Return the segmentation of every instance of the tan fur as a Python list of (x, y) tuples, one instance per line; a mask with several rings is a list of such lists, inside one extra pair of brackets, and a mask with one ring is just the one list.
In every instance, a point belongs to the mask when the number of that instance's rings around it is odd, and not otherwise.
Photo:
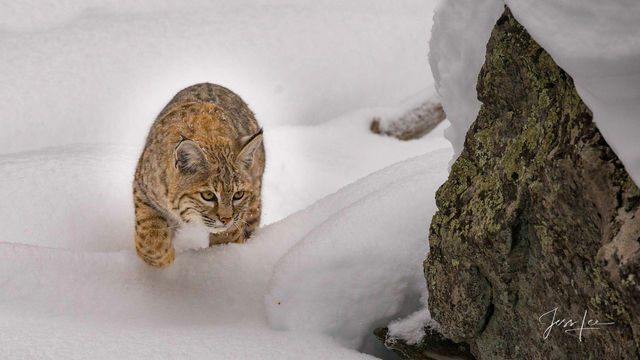
[[(167, 104), (153, 124), (147, 138), (145, 147), (137, 165), (133, 187), (136, 223), (134, 240), (137, 253), (147, 264), (156, 267), (163, 267), (171, 264), (176, 256), (171, 241), (176, 229), (185, 223), (202, 223), (210, 229), (210, 245), (231, 242), (243, 242), (259, 224), (261, 209), (261, 185), (265, 162), (265, 155), (261, 130), (252, 112), (240, 97), (224, 87), (205, 83), (191, 86), (181, 91)], [(202, 193), (209, 191), (214, 192), (217, 201), (204, 200)], [(220, 228), (229, 218), (233, 219), (231, 225), (226, 228)], [(242, 191), (244, 195), (238, 200), (233, 198), (235, 193), (239, 197)]]

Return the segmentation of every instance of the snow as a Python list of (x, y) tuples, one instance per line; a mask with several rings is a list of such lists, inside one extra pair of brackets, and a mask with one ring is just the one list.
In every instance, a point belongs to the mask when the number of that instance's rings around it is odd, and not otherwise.
[[(640, 3), (626, 0), (606, 1), (591, 0), (578, 2), (570, 0), (516, 1), (506, 0), (518, 22), (523, 24), (531, 35), (573, 79), (578, 93), (593, 113), (595, 122), (605, 139), (616, 153), (635, 182), (640, 184), (640, 153), (637, 140), (640, 136), (640, 28)], [(445, 133), (453, 145), (456, 158), (462, 148), (465, 134), (476, 116), (480, 105), (476, 98), (475, 84), (485, 53), (485, 46), (495, 22), (502, 12), (504, 3), (497, 0), (444, 1), (436, 11), (430, 44), (430, 62), (437, 89), (442, 98), (443, 106), (452, 125)]]
[(0, 109), (4, 117), (0, 154), (80, 143), (113, 143), (142, 146), (151, 121), (176, 92), (192, 84), (207, 81), (226, 86), (239, 94), (250, 106), (263, 126), (290, 124), (318, 124), (359, 108), (394, 106), (431, 85), (431, 74), (425, 62), (434, 1), (352, 0), (293, 1), (289, 0), (194, 1), (187, 6), (180, 0), (110, 0), (106, 1), (42, 0), (12, 1), (0, 0), (0, 64), (5, 71), (0, 72)]
[[(361, 359), (391, 356), (370, 331), (417, 310), (426, 291), (420, 267), (427, 250), (426, 234), (436, 187), (444, 180), (451, 149), (443, 134), (447, 120), (422, 139), (404, 142), (370, 133), (369, 126), (374, 116), (384, 120), (397, 118), (435, 93), (425, 57), (434, 1), (353, 0), (343, 1), (242, 0), (231, 2), (197, 0), (186, 6), (180, 0), (96, 1), (50, 0), (0, 1), (0, 63), (5, 71), (0, 74), (0, 110), (3, 114), (0, 153), (0, 220), (0, 285), (0, 358), (22, 359), (153, 358), (290, 359)], [(240, 94), (250, 105), (264, 129), (267, 160), (263, 186), (263, 225), (249, 242), (207, 248), (206, 234), (198, 227), (181, 228), (173, 241), (178, 253), (174, 264), (164, 270), (151, 269), (136, 256), (133, 245), (133, 212), (131, 186), (134, 168), (150, 124), (163, 106), (180, 89), (203, 80), (223, 84)], [(300, 303), (305, 296), (291, 283), (292, 271), (300, 271), (309, 285), (298, 289), (322, 294), (323, 279), (328, 275), (348, 282), (327, 284), (323, 303)], [(302, 327), (294, 320), (316, 315), (313, 326)], [(375, 218), (376, 208), (392, 212)], [(279, 298), (283, 307), (274, 307), (274, 298)], [(331, 327), (317, 319), (324, 314)], [(348, 311), (347, 315), (336, 319), (334, 314)]]
[(446, 120), (419, 141), (400, 142), (396, 139), (370, 134), (369, 125), (372, 118), (377, 117), (384, 119), (395, 118), (415, 105), (413, 97), (396, 107), (360, 109), (343, 115), (325, 123), (321, 126), (280, 126), (265, 129), (265, 145), (268, 149), (267, 167), (265, 173), (263, 199), (263, 225), (282, 218), (286, 215), (312, 204), (315, 200), (336, 191), (345, 185), (374, 171), (410, 157), (416, 156), (432, 150), (451, 146), (443, 136), (443, 132), (446, 127)]
[(327, 356), (348, 359), (362, 359), (368, 356), (338, 346), (330, 339), (311, 334), (278, 332), (269, 329), (263, 317), (262, 302), (263, 288), (269, 276), (269, 266), (283, 249), (273, 238), (244, 245), (226, 246), (182, 254), (171, 268), (161, 272), (145, 267), (131, 251), (91, 253), (3, 243), (1, 252), (0, 279), (5, 290), (0, 297), (0, 357), (9, 359), (46, 358), (56, 359), (117, 358), (143, 358), (168, 359), (172, 358), (269, 359), (323, 359)]
[(331, 211), (324, 214), (320, 219), (319, 225), (312, 229), (281, 258), (276, 266), (267, 297), (267, 311), (270, 321), (277, 329), (319, 332), (332, 336), (348, 347), (357, 348), (374, 327), (384, 325), (401, 312), (404, 304), (415, 302), (426, 289), (421, 263), (428, 251), (427, 226), (436, 210), (434, 194), (436, 190), (446, 179), (449, 150), (442, 150), (395, 165), (344, 188), (337, 193), (317, 203), (318, 207), (331, 205)]
[[(0, 156), (0, 196), (8, 206), (0, 206), (0, 217), (3, 221), (2, 240), (41, 246), (92, 251), (115, 251), (132, 248), (133, 214), (131, 184), (139, 151), (138, 147), (123, 145), (92, 145), (87, 144), (60, 147)], [(442, 123), (428, 135), (417, 141), (403, 142), (369, 133), (368, 122), (373, 115), (392, 116), (400, 110), (393, 108), (361, 109), (319, 126), (276, 126), (264, 131), (268, 155), (263, 187), (263, 224), (269, 224), (310, 205), (317, 200), (374, 171), (410, 157), (449, 146), (442, 134), (447, 122)], [(200, 247), (209, 244), (200, 237), (199, 241), (182, 245), (178, 240), (178, 248)]]
[(481, 104), (477, 99), (476, 88), (477, 78), (485, 59), (486, 45), (492, 29), (503, 10), (504, 3), (499, 0), (457, 0), (441, 2), (435, 12), (430, 42), (429, 61), (435, 82), (435, 86), (441, 98), (441, 102), (451, 126), (445, 131), (445, 136), (451, 141), (454, 151), (453, 162), (462, 151), (466, 132), (475, 120)]
[(387, 337), (405, 340), (404, 341), (408, 344), (417, 344), (425, 335), (424, 327), (429, 326), (437, 330), (440, 326), (432, 319), (425, 300), (424, 305), (421, 309), (403, 319), (401, 319), (391, 322), (388, 326), (389, 331)]
[[(131, 232), (122, 240), (119, 232), (111, 233), (110, 251), (87, 251), (82, 246), (99, 248), (90, 234), (82, 245), (73, 235), (59, 236), (44, 225), (40, 230), (56, 240), (43, 245), (19, 243), (27, 237), (18, 231), (6, 234), (0, 246), (0, 282), (6, 290), (0, 296), (0, 357), (84, 358), (89, 353), (98, 358), (110, 358), (114, 356), (171, 358), (176, 356), (232, 358), (364, 358), (362, 354), (347, 349), (358, 349), (374, 324), (383, 325), (389, 320), (417, 308), (404, 303), (425, 291), (420, 265), (426, 251), (426, 225), (435, 208), (433, 194), (446, 175), (446, 163), (452, 154), (449, 148), (443, 148), (384, 169), (352, 184), (277, 223), (260, 228), (251, 241), (180, 253), (171, 267), (161, 271), (150, 268), (138, 259), (130, 246)], [(21, 160), (25, 170), (51, 163), (58, 173), (48, 173), (46, 178), (61, 184), (82, 161), (101, 159), (96, 148), (90, 156), (81, 156), (83, 148), (63, 149), (23, 155)], [(85, 205), (84, 211), (101, 210), (102, 203), (81, 198), (59, 199), (61, 209)], [(95, 176), (106, 175), (121, 164), (110, 148), (100, 162), (106, 166), (91, 169)], [(286, 329), (292, 318), (300, 320), (306, 316), (315, 319), (310, 327), (291, 326), (288, 332), (276, 331)], [(82, 193), (90, 193), (93, 186), (89, 181), (70, 184)], [(111, 196), (125, 191), (129, 183), (112, 183)], [(116, 202), (112, 211), (130, 213), (129, 202)], [(3, 189), (12, 182), (36, 177), (3, 178)], [(31, 200), (14, 203), (15, 208), (33, 208)], [(3, 172), (16, 164), (5, 159), (0, 168)], [(131, 218), (122, 217), (114, 227), (127, 226)], [(95, 224), (76, 222), (75, 226), (86, 226), (87, 233)], [(387, 209), (386, 216), (371, 216), (379, 209)], [(183, 232), (182, 237), (197, 236), (197, 230)], [(365, 133), (369, 137), (385, 142), (387, 138)], [(323, 316), (331, 325), (331, 331), (325, 331)], [(66, 163), (55, 162), (62, 158), (76, 158)], [(99, 235), (105, 230), (99, 227), (93, 230)], [(305, 303), (310, 295), (317, 301)], [(274, 308), (276, 297), (282, 304)], [(428, 139), (422, 143), (429, 149)], [(268, 299), (266, 315), (264, 300)]]
[[(428, 251), (427, 230), (435, 207), (433, 194), (446, 177), (446, 163), (454, 154), (443, 134), (445, 127), (458, 155), (467, 129), (480, 108), (475, 95), (475, 81), (484, 57), (485, 43), (504, 3), (496, 0), (446, 1), (435, 15), (430, 63), (448, 119), (422, 139), (406, 142), (369, 133), (370, 120), (376, 116), (383, 122), (399, 117), (432, 96), (432, 79), (425, 60), (434, 1), (353, 0), (347, 1), (242, 0), (231, 2), (197, 0), (186, 6), (178, 0), (98, 1), (50, 0), (0, 1), (0, 65), (0, 110), (3, 114), (0, 155), (0, 220), (0, 285), (0, 358), (88, 358), (361, 359), (390, 356), (371, 335), (373, 327), (389, 325), (391, 335), (415, 343), (431, 320), (425, 305), (428, 298), (420, 264)], [(164, 104), (180, 89), (203, 80), (222, 84), (242, 95), (264, 127), (268, 158), (263, 187), (263, 225), (249, 242), (207, 248), (206, 234), (198, 227), (180, 229), (174, 242), (179, 253), (174, 264), (164, 270), (151, 269), (136, 257), (132, 244), (133, 222), (131, 191), (132, 174), (149, 126)], [(589, 1), (590, 6), (546, 1), (510, 3), (516, 16), (575, 79), (580, 94), (594, 112), (596, 122), (637, 181), (637, 157), (628, 140), (639, 133), (632, 120), (638, 109), (638, 5)]]

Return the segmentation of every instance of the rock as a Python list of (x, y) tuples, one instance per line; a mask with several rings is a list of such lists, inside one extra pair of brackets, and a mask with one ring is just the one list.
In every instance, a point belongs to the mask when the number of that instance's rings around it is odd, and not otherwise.
[[(429, 292), (429, 309), (445, 337), (457, 342), (467, 342), (477, 359), (637, 359), (640, 355), (640, 192), (593, 122), (591, 112), (581, 100), (571, 79), (505, 9), (488, 42), (485, 62), (479, 75), (477, 87), (478, 97), (483, 104), (475, 121), (467, 133), (463, 151), (453, 165), (448, 179), (436, 193), (438, 210), (432, 220), (429, 233), (430, 253), (423, 264)], [(584, 326), (599, 329), (564, 332), (570, 329), (580, 329), (584, 319)], [(554, 316), (556, 320), (566, 319), (559, 326), (549, 327)]]
[(374, 330), (374, 335), (384, 342), (385, 346), (394, 352), (403, 359), (445, 360), (475, 360), (470, 351), (468, 344), (458, 344), (448, 339), (446, 339), (439, 333), (430, 328), (424, 327), (425, 335), (419, 344), (409, 344), (401, 339), (395, 338), (389, 335), (387, 328), (378, 328)]
[(393, 136), (401, 140), (410, 140), (420, 138), (428, 133), (438, 125), (442, 121), (446, 118), (442, 105), (438, 102), (433, 100), (427, 100), (419, 106), (411, 110), (402, 116), (394, 120), (385, 122), (378, 118), (374, 118), (371, 123), (370, 129), (373, 133)]

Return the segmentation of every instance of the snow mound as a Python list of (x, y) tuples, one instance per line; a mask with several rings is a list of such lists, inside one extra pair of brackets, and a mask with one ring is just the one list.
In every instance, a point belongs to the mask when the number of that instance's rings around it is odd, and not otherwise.
[(0, 296), (0, 357), (8, 359), (37, 358), (70, 359), (150, 358), (165, 359), (177, 358), (264, 359), (326, 359), (326, 356), (350, 359), (363, 359), (367, 356), (339, 346), (329, 339), (301, 334), (276, 332), (269, 329), (264, 321), (263, 298), (272, 265), (287, 247), (269, 234), (249, 244), (225, 246), (182, 254), (167, 271), (158, 272), (145, 266), (132, 252), (86, 253), (4, 243), (0, 244), (0, 280), (6, 290)]
[(323, 216), (322, 221), (300, 240), (277, 264), (267, 298), (267, 311), (270, 323), (277, 329), (324, 333), (335, 338), (347, 347), (356, 348), (363, 345), (363, 340), (375, 326), (386, 325), (389, 319), (408, 314), (406, 310), (416, 310), (418, 297), (426, 291), (421, 265), (428, 250), (427, 231), (430, 220), (436, 209), (434, 195), (437, 188), (447, 177), (446, 167), (448, 150), (442, 150), (395, 165), (345, 188), (317, 204), (338, 203), (329, 216)]
[[(226, 358), (297, 359), (351, 358), (360, 359), (367, 356), (343, 346), (353, 340), (331, 339), (316, 332), (280, 332), (268, 327), (265, 300), (275, 265), (299, 240), (326, 232), (328, 237), (338, 236), (343, 225), (329, 220), (344, 211), (358, 225), (367, 223), (354, 212), (359, 202), (370, 203), (394, 186), (395, 177), (416, 181), (427, 173), (440, 173), (441, 179), (433, 182), (432, 195), (447, 169), (443, 162), (452, 154), (443, 135), (446, 121), (425, 137), (409, 143), (368, 133), (367, 122), (373, 114), (389, 116), (405, 110), (398, 108), (361, 109), (323, 124), (310, 126), (273, 126), (265, 134), (270, 156), (263, 186), (265, 219), (274, 224), (260, 228), (248, 243), (224, 245), (193, 251), (207, 245), (207, 236), (198, 227), (180, 229), (174, 243), (178, 253), (174, 265), (160, 271), (150, 268), (137, 258), (132, 246), (133, 228), (131, 182), (140, 147), (124, 145), (73, 145), (0, 156), (0, 195), (5, 201), (0, 209), (3, 225), (0, 235), (0, 282), (5, 290), (0, 296), (0, 358), (70, 358), (154, 357)], [(405, 293), (386, 294), (393, 309), (384, 311), (391, 317), (402, 316), (418, 307), (401, 303), (418, 291), (416, 281), (421, 262), (414, 260), (413, 269), (407, 264), (394, 276), (411, 285), (400, 286)], [(367, 177), (320, 201), (315, 201), (377, 169), (425, 151), (434, 152)], [(428, 219), (426, 214), (418, 226), (425, 232), (419, 239), (411, 238), (403, 248), (410, 246), (423, 258), (426, 251), (425, 235)], [(378, 318), (374, 306), (359, 315), (361, 323), (374, 323)], [(342, 307), (344, 299), (336, 298), (326, 308)], [(345, 254), (343, 258), (353, 257), (352, 261), (366, 261), (364, 257)], [(308, 207), (282, 220), (289, 210)], [(380, 291), (363, 283), (359, 291)], [(358, 253), (358, 247), (338, 249)]]
[(0, 211), (0, 217), (3, 223), (0, 241), (16, 242), (55, 248), (70, 248), (94, 251), (114, 251), (131, 247), (133, 230), (132, 181), (139, 150), (134, 147), (115, 145), (71, 145), (58, 148), (50, 148), (16, 154), (0, 155), (0, 198), (4, 199)]
[(263, 215), (262, 224), (268, 224), (296, 211), (308, 206), (317, 200), (366, 175), (397, 162), (432, 151), (451, 147), (442, 134), (449, 123), (445, 120), (428, 134), (419, 139), (407, 142), (372, 134), (369, 130), (369, 122), (373, 117), (394, 118), (413, 106), (414, 101), (409, 101), (405, 104), (395, 107), (361, 109), (344, 114), (337, 118), (316, 126), (277, 126), (265, 128), (265, 145), (267, 149), (267, 160), (263, 186)]
[[(507, 0), (514, 16), (566, 72), (570, 74), (582, 99), (593, 112), (594, 121), (605, 139), (623, 163), (635, 183), (640, 185), (640, 152), (637, 145), (640, 135), (640, 38), (640, 3), (626, 0), (605, 1), (592, 0), (577, 2), (570, 0), (533, 0), (515, 1)], [(442, 98), (442, 103), (452, 126), (445, 132), (453, 145), (456, 158), (462, 148), (465, 134), (476, 117), (480, 104), (476, 98), (476, 88), (477, 76), (484, 60), (487, 40), (496, 21), (502, 12), (504, 3), (498, 0), (463, 0), (443, 2), (436, 11), (430, 44), (430, 63), (438, 91)]]
[[(169, 359), (178, 356), (232, 358), (292, 359), (296, 358), (367, 358), (354, 350), (377, 320), (382, 326), (391, 318), (405, 315), (418, 307), (409, 300), (425, 292), (420, 265), (427, 250), (426, 233), (430, 216), (434, 210), (433, 193), (446, 176), (446, 162), (451, 155), (450, 149), (443, 149), (398, 164), (360, 180), (277, 223), (259, 229), (251, 240), (244, 244), (229, 244), (201, 250), (182, 252), (171, 267), (158, 271), (147, 266), (138, 259), (130, 246), (125, 250), (104, 252), (0, 242), (0, 282), (5, 290), (0, 295), (0, 358), (42, 357), (80, 359), (90, 354), (95, 358), (152, 356)], [(270, 329), (266, 321), (265, 302), (266, 293), (268, 317), (275, 327), (303, 331), (283, 332)], [(374, 209), (386, 209), (385, 217), (373, 216)], [(77, 158), (100, 160), (96, 154)], [(90, 183), (78, 183), (78, 187), (92, 188)], [(324, 337), (318, 331), (333, 336), (335, 340)], [(308, 321), (310, 325), (301, 327), (301, 320)]]

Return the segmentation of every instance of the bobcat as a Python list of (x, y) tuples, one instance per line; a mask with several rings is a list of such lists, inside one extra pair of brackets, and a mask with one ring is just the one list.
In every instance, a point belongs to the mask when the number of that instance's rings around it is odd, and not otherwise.
[(143, 152), (138, 161), (133, 184), (133, 192), (136, 224), (134, 237), (137, 254), (148, 264), (154, 267), (166, 267), (174, 261), (175, 251), (172, 245), (172, 238), (177, 228), (186, 223), (205, 225), (209, 232), (209, 245), (232, 242), (242, 243), (259, 224), (261, 213), (261, 185), (265, 162), (265, 153), (262, 141), (262, 132), (252, 112), (241, 98), (230, 90), (215, 84), (204, 83), (191, 86), (178, 92), (160, 113), (150, 129)]

